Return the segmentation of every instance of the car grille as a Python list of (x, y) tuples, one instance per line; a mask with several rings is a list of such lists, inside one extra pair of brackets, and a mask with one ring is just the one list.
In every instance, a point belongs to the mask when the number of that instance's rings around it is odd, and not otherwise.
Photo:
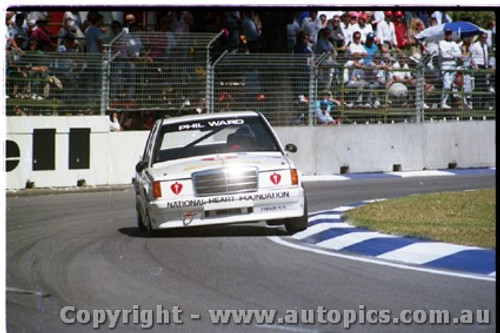
[(204, 171), (193, 173), (193, 179), (195, 190), (197, 196), (205, 196), (240, 193), (256, 191), (258, 187), (258, 173), (257, 168), (222, 168), (224, 169), (219, 169)]

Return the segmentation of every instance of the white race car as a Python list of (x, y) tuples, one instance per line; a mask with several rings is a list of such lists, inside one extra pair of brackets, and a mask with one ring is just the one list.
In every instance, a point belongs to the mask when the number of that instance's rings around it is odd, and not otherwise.
[(286, 151), (295, 152), (298, 148), (293, 144), (288, 144), (284, 149), (268, 122), (262, 114), (252, 111), (216, 113), (159, 119), (150, 132), (142, 159), (136, 166), (136, 175), (134, 182), (138, 227), (152, 236), (161, 229), (189, 227), (210, 225), (267, 221), (271, 225), (284, 224), (287, 231), (296, 232), (307, 228), (308, 216), (307, 203), (300, 173), (288, 157)]

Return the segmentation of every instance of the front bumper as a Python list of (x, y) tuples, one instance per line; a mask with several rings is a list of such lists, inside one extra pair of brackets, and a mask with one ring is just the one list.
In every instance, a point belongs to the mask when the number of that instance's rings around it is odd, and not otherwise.
[(296, 186), (291, 188), (286, 188), (278, 190), (207, 197), (196, 197), (173, 200), (157, 200), (150, 202), (149, 211), (153, 229), (160, 229), (210, 225), (223, 224), (256, 222), (297, 217), (303, 216), (305, 199), (303, 187)]

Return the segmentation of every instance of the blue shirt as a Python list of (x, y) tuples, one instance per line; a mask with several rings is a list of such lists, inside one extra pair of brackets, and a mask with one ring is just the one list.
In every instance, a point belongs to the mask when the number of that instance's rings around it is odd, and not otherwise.
[(376, 53), (378, 52), (378, 48), (376, 44), (374, 42), (371, 47), (368, 47), (365, 43), (363, 46), (368, 55), (363, 59), (365, 64), (374, 62), (373, 61), (373, 58)]
[(97, 27), (91, 25), (86, 29), (85, 34), (85, 49), (87, 53), (101, 53), (100, 48), (99, 50), (98, 40), (102, 40), (102, 34), (101, 30)]

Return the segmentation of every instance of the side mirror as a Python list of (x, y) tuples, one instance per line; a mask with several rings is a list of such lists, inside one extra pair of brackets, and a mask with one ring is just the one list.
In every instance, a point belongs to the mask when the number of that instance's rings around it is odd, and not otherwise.
[(285, 146), (285, 150), (291, 153), (294, 153), (298, 151), (296, 150), (298, 150), (296, 145), (291, 143), (290, 143)]
[(137, 163), (135, 167), (136, 172), (140, 173), (141, 172), (143, 171), (146, 165), (146, 162), (145, 161), (141, 161)]

